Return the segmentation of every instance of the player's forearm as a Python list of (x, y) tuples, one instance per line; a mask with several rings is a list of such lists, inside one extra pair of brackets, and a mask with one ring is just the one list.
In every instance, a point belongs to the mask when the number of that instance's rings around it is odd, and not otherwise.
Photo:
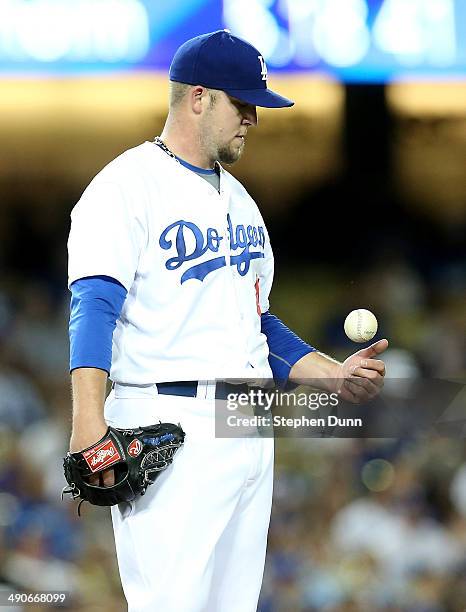
[(328, 391), (334, 391), (337, 379), (341, 376), (341, 363), (334, 359), (317, 351), (315, 351), (304, 356), (295, 363), (291, 369), (289, 380), (293, 382), (311, 385), (316, 388)]
[(103, 410), (106, 392), (107, 372), (94, 368), (78, 368), (72, 371), (73, 425), (70, 447), (72, 451), (80, 450), (92, 444), (104, 434), (107, 427), (104, 419)]

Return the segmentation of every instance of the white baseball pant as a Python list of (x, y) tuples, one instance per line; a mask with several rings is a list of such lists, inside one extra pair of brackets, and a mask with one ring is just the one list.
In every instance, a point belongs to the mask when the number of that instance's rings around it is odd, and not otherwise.
[(104, 404), (107, 424), (123, 428), (152, 424), (161, 421), (180, 423), (186, 434), (185, 445), (176, 453), (173, 463), (147, 490), (146, 494), (131, 504), (122, 504), (111, 508), (120, 576), (130, 612), (252, 612), (256, 610), (262, 581), (272, 498), (273, 474), (273, 439), (256, 437), (246, 438), (215, 438), (215, 383), (200, 383), (197, 398), (158, 394), (156, 386), (143, 387), (116, 384)]

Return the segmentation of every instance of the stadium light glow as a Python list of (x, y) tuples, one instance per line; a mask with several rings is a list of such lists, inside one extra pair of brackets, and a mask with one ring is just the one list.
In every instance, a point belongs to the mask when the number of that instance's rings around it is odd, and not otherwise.
[(410, 65), (417, 65), (427, 60), (434, 65), (448, 65), (454, 61), (456, 53), (456, 42), (454, 8), (453, 0), (387, 0), (382, 6), (374, 25), (373, 33), (374, 41), (380, 50), (395, 55), (400, 63)]
[(149, 21), (145, 6), (138, 0), (29, 0), (0, 0), (0, 57), (18, 61), (34, 60), (40, 62), (53, 62), (61, 60), (69, 60), (85, 62), (103, 61), (107, 62), (120, 61), (135, 61), (144, 57), (150, 48)]
[(329, 64), (342, 67), (356, 64), (363, 58), (370, 46), (370, 35), (366, 24), (367, 12), (367, 6), (364, 0), (328, 0), (322, 7), (314, 26), (314, 37), (316, 48), (322, 58)]
[(166, 71), (180, 43), (199, 34), (224, 28), (254, 44), (266, 59), (269, 71), (305, 74), (311, 71), (328, 74), (347, 82), (380, 82), (403, 78), (447, 78), (464, 79), (466, 74), (466, 0), (0, 0), (0, 73), (22, 78), (28, 75), (67, 76), (124, 72), (131, 70)]

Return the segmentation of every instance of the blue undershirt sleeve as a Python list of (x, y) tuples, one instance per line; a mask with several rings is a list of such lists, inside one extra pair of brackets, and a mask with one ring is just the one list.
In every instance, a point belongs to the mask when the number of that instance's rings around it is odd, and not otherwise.
[(69, 328), (70, 348), (70, 371), (80, 367), (91, 367), (100, 369), (110, 372), (112, 353), (112, 336), (122, 309), (127, 293), (126, 289), (115, 279), (107, 276), (93, 276), (80, 279), (72, 283), (70, 288), (72, 295), (71, 299)]
[(267, 311), (261, 315), (261, 331), (266, 335), (269, 348), (269, 364), (272, 370), (275, 382), (281, 387), (286, 386), (292, 366), (305, 355), (316, 350), (316, 349), (305, 342), (293, 332), (277, 317)]

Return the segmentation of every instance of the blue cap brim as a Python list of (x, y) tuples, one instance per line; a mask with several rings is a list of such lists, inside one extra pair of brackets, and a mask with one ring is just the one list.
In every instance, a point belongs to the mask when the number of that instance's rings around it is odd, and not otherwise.
[(249, 104), (256, 106), (268, 108), (275, 108), (290, 107), (294, 105), (294, 101), (291, 100), (276, 93), (269, 89), (238, 90), (230, 89), (223, 89), (227, 94)]

